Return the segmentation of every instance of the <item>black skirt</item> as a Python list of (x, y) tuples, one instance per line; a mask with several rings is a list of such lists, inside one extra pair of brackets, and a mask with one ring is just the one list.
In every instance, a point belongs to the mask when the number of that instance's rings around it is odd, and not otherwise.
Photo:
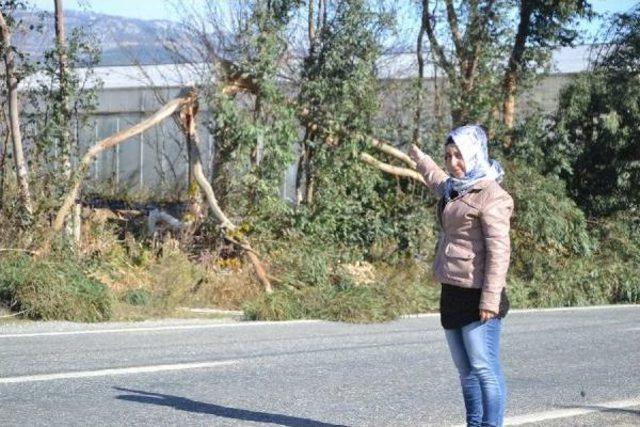
[[(482, 290), (478, 288), (467, 288), (443, 283), (442, 288), (440, 302), (440, 317), (443, 328), (448, 329), (457, 329), (480, 320), (479, 308)], [(499, 307), (498, 318), (504, 318), (509, 310), (509, 301), (506, 293), (506, 289), (503, 288), (501, 295)]]

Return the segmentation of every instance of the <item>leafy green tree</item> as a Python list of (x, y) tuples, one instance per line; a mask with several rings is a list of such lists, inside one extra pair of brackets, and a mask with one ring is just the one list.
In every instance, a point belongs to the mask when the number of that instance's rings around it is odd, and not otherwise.
[[(506, 128), (510, 130), (514, 127), (516, 103), (516, 96), (519, 84), (532, 79), (537, 67), (542, 64), (548, 63), (553, 48), (570, 45), (577, 39), (578, 35), (576, 23), (582, 18), (590, 18), (592, 14), (590, 4), (584, 0), (559, 1), (555, 0), (519, 0), (518, 5), (518, 23), (502, 85), (504, 93), (502, 104), (503, 121)], [(513, 140), (509, 133), (505, 139), (505, 148), (511, 148)]]
[(552, 160), (550, 168), (566, 179), (570, 193), (589, 216), (607, 215), (619, 210), (637, 212), (640, 207), (640, 190), (637, 185), (640, 179), (640, 62), (640, 6), (628, 13), (616, 16), (610, 31), (611, 41), (602, 48), (591, 72), (580, 77), (565, 89), (562, 93), (549, 154)]
[[(529, 86), (539, 72), (549, 63), (552, 48), (571, 44), (577, 38), (576, 25), (579, 19), (590, 16), (589, 2), (582, 0), (561, 1), (553, 0), (522, 0), (515, 2), (497, 0), (446, 0), (442, 3), (422, 0), (420, 4), (422, 17), (418, 43), (422, 43), (423, 36), (426, 32), (434, 61), (446, 76), (448, 88), (447, 93), (452, 127), (472, 122), (480, 122), (495, 132), (504, 125), (508, 130), (513, 127), (515, 114), (516, 98), (520, 88)], [(504, 143), (507, 149), (511, 147), (512, 137), (507, 133)]]
[(299, 102), (302, 112), (301, 119), (307, 131), (302, 144), (306, 155), (306, 196), (303, 200), (307, 207), (303, 214), (311, 216), (315, 233), (324, 233), (339, 241), (360, 244), (371, 241), (386, 226), (381, 220), (382, 190), (378, 187), (385, 185), (382, 176), (359, 160), (359, 153), (365, 149), (372, 131), (373, 118), (378, 108), (377, 93), (377, 80), (374, 70), (375, 62), (380, 53), (380, 46), (375, 36), (377, 30), (374, 26), (383, 24), (365, 1), (351, 0), (338, 3), (333, 14), (317, 34), (316, 45), (304, 62)]
[[(80, 28), (75, 28), (60, 44), (56, 36), (56, 43), (46, 48), (42, 58), (36, 59), (12, 47), (15, 58), (14, 73), (17, 81), (28, 79), (24, 90), (20, 92), (20, 134), (24, 140), (27, 148), (30, 184), (35, 214), (48, 210), (60, 204), (59, 198), (69, 183), (71, 160), (79, 155), (79, 134), (97, 105), (97, 87), (99, 83), (95, 77), (93, 70), (99, 61), (101, 49), (94, 36)], [(9, 26), (44, 36), (45, 22), (53, 20), (53, 15), (46, 13), (39, 14), (39, 21), (28, 26), (14, 19), (14, 12), (26, 8), (29, 3), (13, 1), (1, 3), (3, 13), (7, 13)], [(66, 66), (59, 66), (63, 60)]]
[[(463, 1), (456, 5), (453, 0), (448, 0), (441, 4), (434, 4), (428, 0), (421, 0), (422, 18), (422, 31), (426, 32), (434, 60), (446, 76), (448, 84), (448, 99), (453, 127), (473, 121), (478, 121), (486, 124), (490, 122), (494, 108), (498, 101), (500, 60), (506, 56), (505, 32), (507, 11), (510, 2), (488, 0), (484, 1)], [(446, 22), (448, 28), (444, 30), (438, 25)]]
[[(234, 203), (237, 212), (269, 215), (266, 211), (283, 209), (285, 205), (280, 196), (283, 180), (283, 171), (293, 160), (293, 144), (297, 138), (297, 123), (293, 108), (287, 101), (285, 90), (278, 80), (279, 67), (288, 47), (286, 30), (293, 13), (300, 5), (299, 0), (252, 2), (246, 6), (247, 18), (243, 20), (226, 50), (227, 57), (221, 58), (219, 52), (212, 52), (224, 68), (223, 84), (217, 85), (209, 99), (209, 109), (212, 113), (212, 130), (216, 143), (216, 158), (213, 165), (213, 184), (223, 209), (229, 205), (233, 183), (229, 166), (233, 164), (246, 172), (242, 177)], [(236, 91), (233, 85), (241, 85), (242, 91)]]
[[(68, 160), (79, 157), (79, 130), (88, 125), (89, 116), (97, 107), (97, 92), (100, 82), (95, 79), (94, 68), (100, 61), (101, 50), (94, 35), (80, 28), (73, 28), (66, 41), (65, 54), (69, 65), (60, 72), (60, 57), (57, 45), (45, 50), (42, 62), (35, 65), (40, 77), (30, 96), (30, 101), (25, 118), (31, 123), (29, 136), (33, 141), (33, 163), (38, 166), (44, 185), (39, 188), (42, 194), (61, 195), (69, 186)], [(83, 72), (78, 72), (81, 67)]]

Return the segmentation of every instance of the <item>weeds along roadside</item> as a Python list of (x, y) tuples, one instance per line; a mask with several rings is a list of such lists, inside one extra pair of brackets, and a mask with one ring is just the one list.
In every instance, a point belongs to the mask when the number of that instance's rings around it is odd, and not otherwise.
[[(391, 241), (375, 245), (370, 251), (379, 260), (365, 261), (357, 248), (337, 250), (326, 245), (321, 245), (313, 238), (302, 239), (298, 236), (264, 244), (271, 275), (276, 278), (274, 301), (283, 301), (283, 308), (270, 311), (260, 307), (267, 301), (250, 265), (230, 245), (219, 242), (214, 250), (198, 248), (198, 243), (181, 241), (176, 235), (154, 238), (144, 235), (144, 221), (133, 219), (124, 220), (104, 210), (83, 209), (82, 243), (74, 250), (59, 241), (49, 256), (41, 260), (19, 252), (2, 253), (0, 260), (0, 298), (13, 313), (29, 319), (87, 321), (120, 320), (140, 320), (149, 318), (184, 316), (183, 307), (208, 307), (229, 310), (245, 310), (249, 319), (287, 319), (307, 317), (352, 321), (371, 321), (388, 320), (400, 314), (436, 309), (436, 293), (424, 262), (420, 265), (400, 257), (392, 264), (380, 261), (390, 253), (397, 252), (397, 245)], [(7, 227), (16, 231), (16, 236), (6, 236), (1, 247), (31, 247), (32, 240), (17, 242), (20, 235), (19, 227)], [(268, 302), (275, 307), (279, 302)]]
[[(413, 230), (376, 239), (368, 246), (340, 244), (317, 231), (313, 234), (290, 228), (288, 232), (256, 231), (250, 237), (263, 255), (276, 291), (268, 296), (259, 285), (250, 265), (232, 246), (222, 241), (202, 241), (192, 235), (190, 240), (180, 236), (146, 236), (144, 218), (126, 218), (98, 209), (84, 209), (82, 242), (75, 252), (59, 241), (49, 257), (37, 260), (21, 252), (0, 252), (0, 297), (12, 314), (34, 319), (59, 319), (79, 321), (130, 320), (187, 315), (181, 307), (206, 307), (230, 310), (244, 310), (247, 319), (274, 320), (312, 318), (356, 322), (387, 321), (404, 314), (437, 310), (438, 286), (431, 278), (430, 266), (436, 234), (432, 206), (428, 205), (406, 218), (418, 224)], [(514, 196), (516, 209), (512, 224), (512, 264), (507, 283), (513, 307), (551, 307), (640, 301), (640, 284), (635, 270), (640, 263), (640, 225), (634, 217), (623, 213), (601, 220), (588, 220), (565, 194), (562, 181), (540, 175), (534, 170), (516, 162), (505, 164), (509, 173), (505, 185)], [(23, 232), (16, 220), (2, 217), (2, 248), (33, 248), (40, 234)], [(31, 226), (41, 234), (47, 230), (47, 223)]]

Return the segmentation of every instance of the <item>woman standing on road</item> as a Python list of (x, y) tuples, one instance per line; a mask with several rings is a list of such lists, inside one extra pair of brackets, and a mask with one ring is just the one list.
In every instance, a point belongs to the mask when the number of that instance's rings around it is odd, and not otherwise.
[(505, 285), (510, 256), (510, 219), (513, 209), (513, 200), (500, 185), (504, 172), (498, 161), (488, 159), (487, 135), (480, 126), (470, 125), (453, 129), (445, 142), (445, 161), (448, 175), (431, 158), (413, 145), (409, 152), (430, 189), (437, 193), (441, 198), (438, 204), (437, 215), (441, 230), (439, 235), (434, 266), (434, 276), (442, 285), (440, 305), (441, 319), (452, 358), (459, 373), (465, 405), (468, 426), (501, 426), (505, 407), (506, 391), (500, 360), (499, 343), (502, 319), (507, 313), (509, 304), (505, 292)]

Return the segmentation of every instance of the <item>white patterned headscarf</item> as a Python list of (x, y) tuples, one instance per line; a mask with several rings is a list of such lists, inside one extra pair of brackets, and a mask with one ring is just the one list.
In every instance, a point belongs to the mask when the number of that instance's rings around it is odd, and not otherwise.
[(500, 183), (504, 175), (504, 171), (500, 163), (496, 160), (489, 159), (488, 152), (488, 139), (484, 130), (479, 125), (466, 125), (455, 129), (450, 133), (447, 141), (453, 140), (461, 154), (465, 163), (465, 176), (460, 179), (450, 176), (445, 183), (444, 190), (444, 197), (447, 202), (451, 199), (452, 192), (457, 192), (459, 196), (469, 191), (478, 181), (486, 179), (493, 179)]

